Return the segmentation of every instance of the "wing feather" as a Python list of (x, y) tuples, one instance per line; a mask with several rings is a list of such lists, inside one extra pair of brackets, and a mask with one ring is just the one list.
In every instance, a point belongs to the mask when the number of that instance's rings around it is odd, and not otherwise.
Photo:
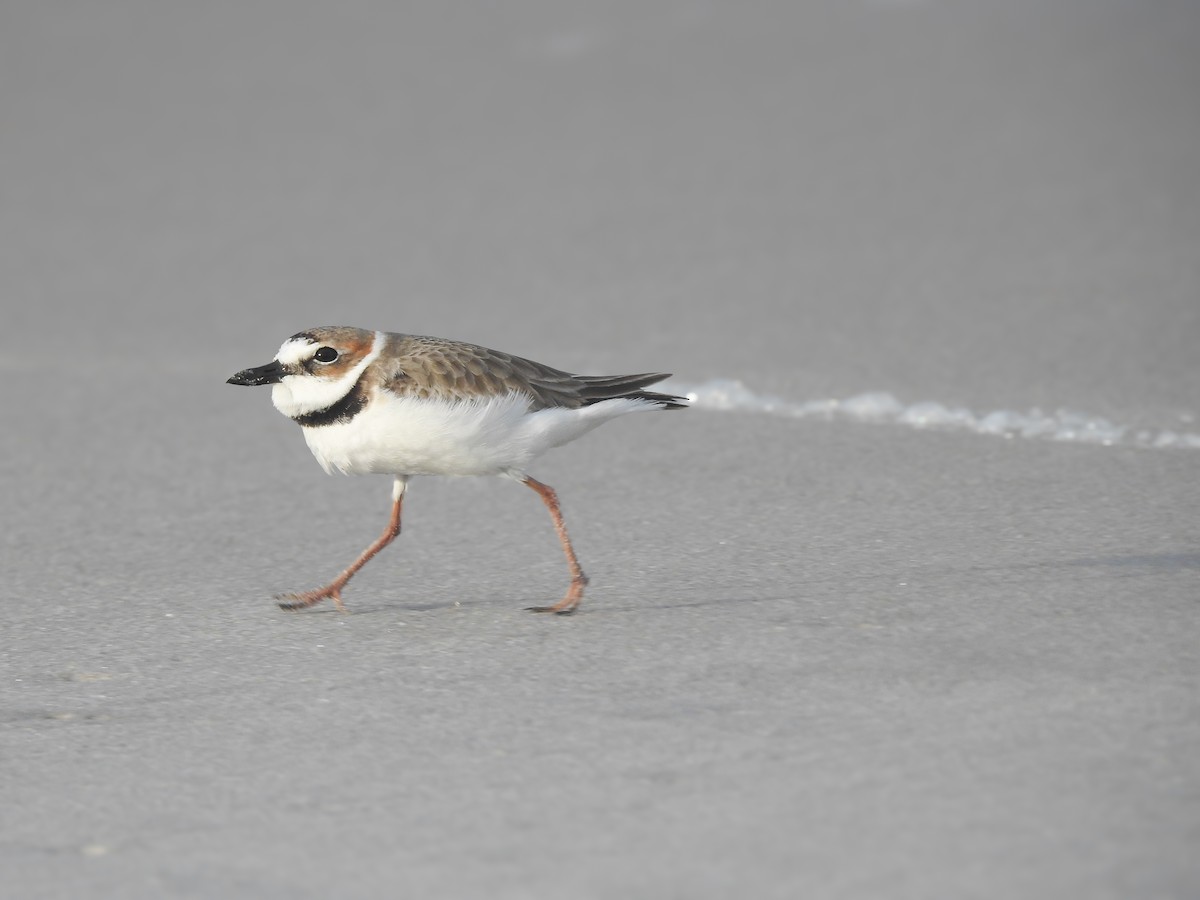
[(396, 395), (454, 400), (514, 392), (528, 395), (532, 410), (551, 408), (577, 408), (608, 399), (633, 397), (662, 403), (669, 408), (682, 406), (682, 398), (640, 390), (670, 376), (662, 373), (615, 376), (579, 376), (530, 360), (475, 345), (433, 337), (393, 334), (387, 357), (389, 361), (379, 374), (381, 387)]

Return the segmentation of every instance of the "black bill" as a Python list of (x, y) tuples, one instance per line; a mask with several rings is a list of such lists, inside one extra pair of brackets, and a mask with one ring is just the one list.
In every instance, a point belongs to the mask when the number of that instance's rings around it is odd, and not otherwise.
[(273, 361), (263, 366), (243, 370), (236, 373), (226, 381), (230, 384), (249, 386), (256, 386), (279, 383), (286, 373), (282, 364), (276, 360)]

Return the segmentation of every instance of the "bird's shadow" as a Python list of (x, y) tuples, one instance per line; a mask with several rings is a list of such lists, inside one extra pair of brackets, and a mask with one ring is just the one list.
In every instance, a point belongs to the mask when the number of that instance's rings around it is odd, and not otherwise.
[[(1017, 585), (1037, 574), (1055, 570), (1092, 569), (1093, 577), (1116, 578), (1140, 578), (1200, 568), (1200, 553), (1177, 552), (1157, 554), (1112, 554), (999, 565), (972, 565), (960, 566), (914, 565), (882, 573), (877, 572), (863, 575), (844, 573), (797, 580), (796, 590), (856, 585), (862, 587), (874, 583), (891, 586), (898, 581), (950, 577), (978, 577), (995, 581), (998, 575), (1003, 582)], [(618, 613), (643, 612), (649, 609), (666, 610), (780, 602), (797, 599), (797, 593), (768, 593), (746, 596), (732, 590), (726, 592), (718, 585), (704, 589), (710, 596), (664, 601), (645, 606), (627, 604), (599, 607), (595, 605), (586, 608), (593, 613)]]
[[(953, 577), (1002, 577), (1004, 581), (1017, 585), (1031, 574), (1059, 569), (1094, 569), (1108, 577), (1133, 578), (1186, 570), (1200, 570), (1200, 553), (1176, 553), (1156, 554), (1114, 554), (1010, 564), (952, 566), (920, 565), (861, 575), (842, 573), (797, 580), (796, 591), (835, 585), (893, 584), (898, 579)], [(498, 604), (548, 620), (565, 618), (622, 615), (647, 611), (746, 605), (794, 600), (798, 597), (795, 591), (746, 595), (730, 584), (728, 591), (717, 585), (709, 585), (703, 590), (710, 595), (673, 598), (664, 597), (646, 604), (619, 600), (613, 604), (606, 604), (602, 593), (586, 599), (580, 609), (568, 616), (538, 615), (529, 608), (540, 604), (537, 598), (501, 598), (431, 601), (391, 600), (381, 597), (356, 603), (352, 600), (347, 603), (349, 614), (358, 616), (393, 615), (397, 613), (428, 613), (495, 609)], [(285, 612), (294, 615), (342, 615), (331, 603), (319, 607)]]
[[(496, 608), (499, 602), (518, 611), (528, 611), (531, 615), (535, 612), (529, 608), (539, 604), (535, 599), (516, 600), (509, 598), (415, 602), (397, 599), (393, 601), (384, 596), (358, 602), (347, 600), (347, 614), (357, 616), (401, 613), (421, 613), (467, 611)], [(325, 604), (319, 607), (297, 610), (278, 610), (293, 615), (344, 615), (331, 604)], [(562, 617), (544, 615), (540, 618), (554, 619)]]

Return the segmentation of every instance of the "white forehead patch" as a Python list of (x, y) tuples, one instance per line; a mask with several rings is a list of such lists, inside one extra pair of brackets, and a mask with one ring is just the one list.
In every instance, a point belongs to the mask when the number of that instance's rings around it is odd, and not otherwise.
[(282, 344), (274, 359), (285, 365), (295, 365), (311, 357), (318, 345), (306, 338), (291, 338)]

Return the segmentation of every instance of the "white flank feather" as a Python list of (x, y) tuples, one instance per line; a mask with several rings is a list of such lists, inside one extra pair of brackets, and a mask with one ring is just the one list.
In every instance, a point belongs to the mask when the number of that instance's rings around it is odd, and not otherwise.
[(305, 439), (325, 471), (353, 474), (446, 475), (507, 475), (519, 477), (531, 461), (550, 449), (572, 441), (606, 421), (630, 412), (659, 409), (660, 405), (648, 400), (611, 399), (577, 409), (551, 408), (529, 413), (529, 397), (516, 391), (496, 397), (449, 401), (402, 397), (383, 391), (374, 395), (363, 410), (348, 421), (304, 429)]

